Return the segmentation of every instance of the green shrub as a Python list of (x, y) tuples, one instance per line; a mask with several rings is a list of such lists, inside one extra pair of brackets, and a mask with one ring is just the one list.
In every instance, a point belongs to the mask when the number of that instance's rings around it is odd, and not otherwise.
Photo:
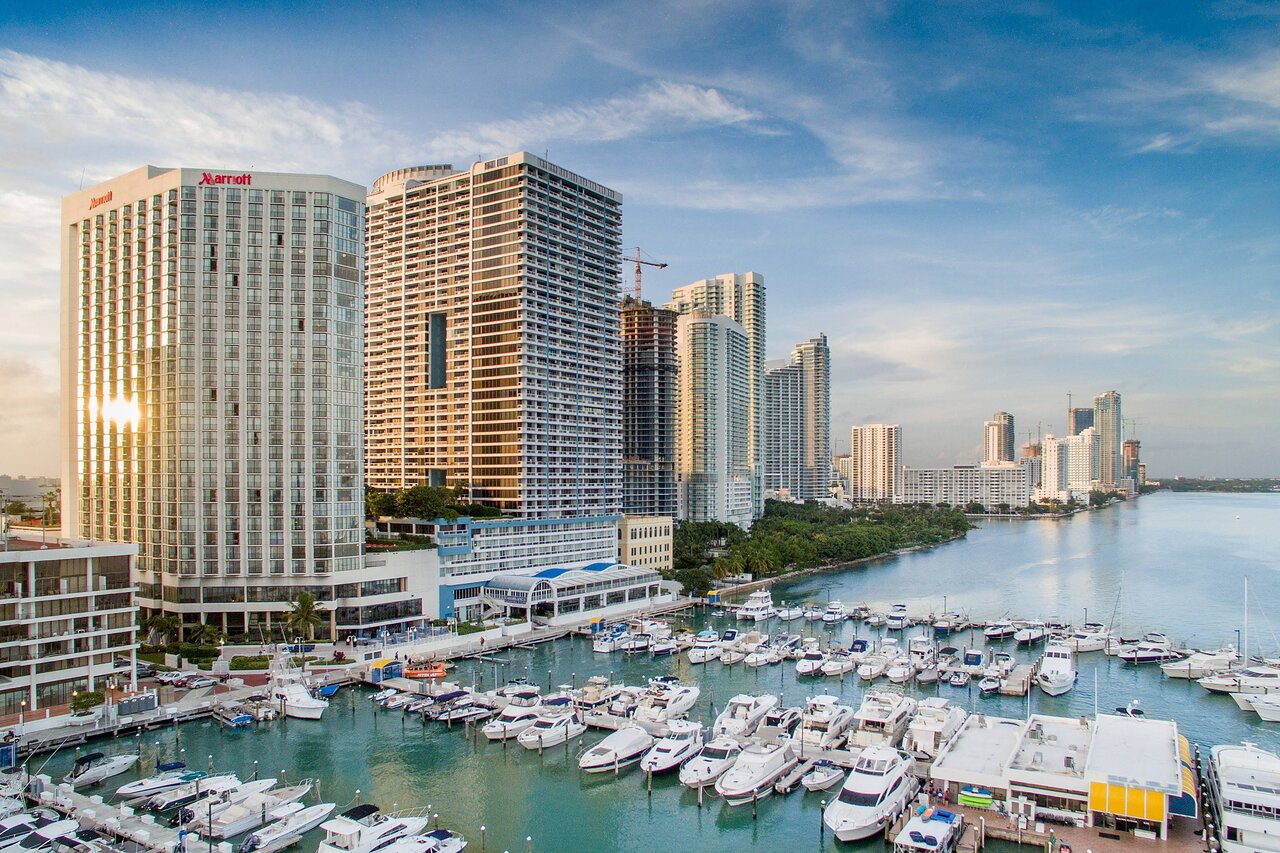
[(74, 713), (85, 711), (103, 704), (105, 700), (104, 694), (99, 691), (85, 691), (77, 694), (73, 699), (71, 703), (71, 711)]
[(260, 656), (249, 656), (237, 655), (231, 659), (229, 668), (233, 671), (268, 669), (269, 665), (269, 659), (266, 655)]
[(215, 646), (189, 643), (182, 643), (178, 645), (177, 654), (188, 660), (213, 659), (219, 655), (219, 647)]

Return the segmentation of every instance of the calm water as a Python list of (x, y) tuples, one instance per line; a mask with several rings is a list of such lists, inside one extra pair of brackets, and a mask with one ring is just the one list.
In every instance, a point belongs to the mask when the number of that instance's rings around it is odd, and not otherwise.
[[(709, 796), (704, 807), (672, 777), (656, 778), (649, 796), (642, 775), (634, 768), (620, 779), (582, 775), (562, 746), (538, 753), (464, 738), (461, 730), (405, 721), (399, 712), (375, 712), (364, 691), (343, 689), (321, 723), (288, 719), (234, 734), (210, 723), (193, 723), (142, 738), (143, 770), (179, 756), (202, 768), (213, 754), (215, 767), (252, 776), (256, 759), (264, 776), (286, 770), (289, 780), (319, 777), (321, 798), (347, 805), (359, 788), (363, 801), (405, 807), (432, 804), (444, 824), (467, 834), (479, 851), (480, 825), (486, 825), (486, 850), (524, 851), (530, 835), (535, 850), (883, 850), (878, 843), (854, 848), (819, 838), (820, 800), (829, 794), (794, 793), (761, 801), (756, 821), (749, 807), (729, 808)], [(1058, 616), (1112, 621), (1127, 634), (1157, 629), (1201, 647), (1234, 641), (1242, 620), (1243, 579), (1250, 577), (1250, 632), (1256, 650), (1274, 654), (1278, 646), (1268, 616), (1280, 613), (1280, 496), (1154, 495), (1119, 507), (1059, 522), (989, 523), (962, 542), (853, 569), (811, 576), (777, 589), (775, 599), (818, 602), (837, 598), (848, 604), (906, 602), (914, 613), (953, 608), (977, 618)], [(709, 722), (712, 708), (737, 692), (780, 692), (791, 705), (824, 688), (857, 703), (862, 690), (856, 679), (796, 682), (793, 664), (756, 669), (690, 666), (685, 660), (593, 655), (588, 641), (576, 639), (501, 654), (507, 664), (460, 663), (457, 680), (489, 686), (517, 675), (557, 684), (609, 672), (633, 685), (663, 672), (698, 680), (704, 691), (695, 716)], [(1056, 699), (1033, 691), (1030, 708), (1052, 714), (1093, 714), (1096, 677), (1098, 706), (1105, 712), (1138, 697), (1148, 715), (1177, 718), (1185, 734), (1202, 744), (1249, 739), (1280, 750), (1280, 728), (1266, 728), (1225, 697), (1211, 697), (1194, 683), (1164, 680), (1157, 669), (1128, 667), (1094, 652), (1081, 658), (1079, 687)], [(941, 686), (935, 691), (988, 713), (1023, 716), (1028, 700), (1010, 697), (982, 698), (975, 691)], [(74, 755), (55, 755), (45, 772), (64, 773)], [(697, 619), (692, 626), (729, 625), (726, 619)], [(866, 627), (849, 624), (842, 631), (845, 640)], [(104, 751), (134, 749), (122, 740)], [(591, 730), (584, 740), (592, 744), (603, 735)]]

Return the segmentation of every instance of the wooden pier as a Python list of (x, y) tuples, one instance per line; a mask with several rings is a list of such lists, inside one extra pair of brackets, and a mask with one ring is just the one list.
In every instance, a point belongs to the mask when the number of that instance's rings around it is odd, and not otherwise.
[(1008, 676), (1001, 680), (1001, 685), (999, 689), (999, 694), (1011, 696), (1025, 696), (1030, 689), (1034, 673), (1034, 665), (1027, 663), (1022, 663), (1015, 666)]

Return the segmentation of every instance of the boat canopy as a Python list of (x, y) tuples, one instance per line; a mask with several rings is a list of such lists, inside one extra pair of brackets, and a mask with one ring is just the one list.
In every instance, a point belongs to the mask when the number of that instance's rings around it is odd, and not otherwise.
[(158, 765), (156, 769), (159, 772), (166, 772), (180, 770), (186, 767), (185, 762), (179, 761), (169, 762)]
[(103, 758), (104, 754), (101, 752), (91, 752), (75, 760), (74, 765), (77, 767), (83, 766), (91, 763)]

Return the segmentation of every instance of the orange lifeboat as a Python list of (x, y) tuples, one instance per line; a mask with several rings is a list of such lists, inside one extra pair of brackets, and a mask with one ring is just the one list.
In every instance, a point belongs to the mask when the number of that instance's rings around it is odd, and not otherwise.
[(446, 673), (446, 667), (444, 663), (440, 662), (424, 662), (420, 663), (412, 663), (406, 666), (403, 676), (413, 679), (437, 679), (444, 678)]

